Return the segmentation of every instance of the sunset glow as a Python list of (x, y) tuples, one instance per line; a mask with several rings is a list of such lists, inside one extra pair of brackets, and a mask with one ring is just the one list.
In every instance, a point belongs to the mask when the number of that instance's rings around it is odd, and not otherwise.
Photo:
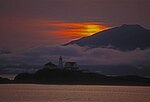
[(108, 28), (105, 26), (94, 24), (96, 25), (92, 24), (88, 24), (90, 25), (85, 25), (85, 29), (83, 29), (83, 31), (79, 34), (82, 34), (86, 36), (92, 35), (96, 33), (104, 30)]
[(74, 38), (78, 37), (89, 36), (101, 31), (108, 29), (108, 27), (100, 24), (96, 22), (88, 22), (84, 23), (86, 22), (82, 23), (84, 22), (80, 23), (74, 23), (68, 22), (70, 23), (66, 22), (57, 22), (53, 23), (50, 23), (49, 26), (54, 27), (57, 29), (53, 30), (53, 33), (58, 34), (61, 36), (61, 35), (66, 36), (72, 36)]

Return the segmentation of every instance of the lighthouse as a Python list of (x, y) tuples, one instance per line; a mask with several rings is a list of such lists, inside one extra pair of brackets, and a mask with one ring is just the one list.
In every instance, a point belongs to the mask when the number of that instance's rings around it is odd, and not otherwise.
[(59, 57), (59, 62), (58, 67), (62, 69), (63, 67), (63, 65), (62, 56)]

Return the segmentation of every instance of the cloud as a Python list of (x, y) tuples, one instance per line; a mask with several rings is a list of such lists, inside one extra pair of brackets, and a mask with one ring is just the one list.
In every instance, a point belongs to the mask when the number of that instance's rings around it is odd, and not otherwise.
[(84, 22), (71, 22), (63, 20), (57, 20), (45, 18), (24, 17), (23, 17), (1, 17), (0, 20), (1, 23), (0, 28), (0, 46), (9, 48), (13, 50), (13, 52), (27, 49), (28, 48), (39, 45), (47, 45), (60, 44), (68, 42), (74, 39), (77, 39), (94, 33), (107, 28), (107, 27), (103, 25), (98, 22), (88, 22), (90, 21)]
[(32, 64), (43, 64), (48, 62), (49, 61), (54, 62), (52, 63), (58, 64), (58, 59), (60, 55), (63, 56), (64, 62), (69, 61), (76, 61), (78, 64), (83, 65), (149, 65), (150, 61), (150, 49), (142, 50), (138, 49), (131, 51), (120, 51), (115, 49), (105, 48), (95, 48), (91, 49), (87, 47), (82, 47), (75, 45), (62, 46), (56, 45), (57, 46), (52, 45), (54, 46), (44, 46), (33, 48), (26, 52), (22, 54), (15, 57), (11, 57), (12, 61), (21, 63)]
[(5, 54), (11, 54), (11, 51), (8, 49), (0, 48), (0, 55)]
[(105, 65), (148, 65), (150, 62), (150, 57), (149, 59), (150, 53), (150, 49), (145, 50), (141, 50), (137, 49), (132, 51), (127, 51), (125, 52), (113, 49), (105, 48), (95, 48), (93, 49), (87, 50), (82, 57), (76, 57), (71, 59), (78, 62), (82, 62), (82, 64), (88, 64)]
[(110, 28), (97, 22), (64, 22), (60, 21), (62, 22), (52, 22), (49, 24), (47, 25), (57, 28), (57, 30), (53, 31), (53, 33), (65, 36), (72, 36), (72, 38), (79, 38), (84, 36), (88, 36), (96, 33), (100, 31), (102, 31), (107, 29)]

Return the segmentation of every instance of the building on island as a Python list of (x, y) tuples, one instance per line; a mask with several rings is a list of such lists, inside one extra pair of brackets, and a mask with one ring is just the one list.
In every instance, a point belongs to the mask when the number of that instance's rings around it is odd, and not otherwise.
[(65, 62), (64, 66), (63, 64), (63, 60), (61, 55), (59, 58), (59, 61), (58, 68), (68, 69), (71, 70), (77, 70), (78, 68), (77, 63), (75, 62)]
[(78, 69), (77, 63), (75, 62), (65, 62), (65, 66), (64, 67), (65, 69), (76, 70)]
[(74, 70), (78, 70), (79, 69), (77, 63), (75, 62), (65, 62), (63, 65), (63, 61), (62, 56), (59, 57), (58, 66), (54, 64), (51, 62), (46, 63), (44, 66), (44, 68), (53, 69), (59, 69), (57, 68), (61, 69)]
[(59, 60), (58, 68), (61, 68), (62, 70), (63, 66), (63, 61), (61, 56), (60, 55)]

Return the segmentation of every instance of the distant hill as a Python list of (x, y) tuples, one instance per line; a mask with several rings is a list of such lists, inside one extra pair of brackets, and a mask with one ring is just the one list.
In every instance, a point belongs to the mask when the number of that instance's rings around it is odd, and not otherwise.
[(86, 85), (84, 84), (93, 85), (148, 85), (149, 87), (150, 83), (150, 78), (142, 77), (133, 75), (123, 76), (107, 76), (96, 73), (86, 72), (80, 70), (76, 70), (60, 69), (51, 69), (45, 68), (40, 70), (37, 71), (37, 72), (30, 74), (32, 73), (21, 73), (16, 76), (13, 82), (16, 83), (28, 83), (47, 84), (69, 84)]
[(105, 75), (120, 76), (135, 75), (141, 76), (145, 76), (150, 77), (150, 66), (136, 65), (138, 66), (128, 65), (79, 65), (80, 68), (84, 70), (88, 70), (92, 72), (95, 72), (100, 73)]
[(80, 46), (88, 46), (92, 48), (99, 47), (107, 47), (122, 50), (133, 50), (137, 48), (143, 49), (150, 48), (150, 30), (144, 28), (139, 25), (129, 25), (125, 24), (119, 27), (112, 28), (101, 32), (99, 32), (93, 35), (86, 37), (80, 38), (82, 39), (72, 41), (63, 45), (67, 45), (76, 44)]
[(106, 76), (99, 73), (94, 73), (84, 70), (75, 70), (69, 69), (51, 68), (43, 68), (33, 73), (21, 73), (17, 75), (13, 81), (13, 83), (29, 83), (46, 84), (78, 84), (76, 85), (82, 84), (91, 85), (89, 84), (100, 85), (150, 85), (150, 78), (143, 77), (134, 75), (122, 76)]
[[(49, 63), (45, 64), (43, 68), (36, 71), (37, 72), (31, 73), (21, 73), (15, 76), (14, 80), (8, 80), (10, 79), (0, 77), (0, 84), (14, 84), (12, 83), (19, 84), (25, 83), (28, 84), (54, 84), (73, 85), (139, 85), (150, 86), (150, 78), (136, 75), (133, 73), (132, 73), (129, 75), (120, 75), (110, 76), (105, 75), (95, 72), (91, 72), (87, 70), (81, 69), (72, 69), (60, 68), (56, 67), (53, 63), (49, 62)], [(47, 64), (50, 66), (48, 67), (44, 67), (48, 65)]]
[(4, 78), (0, 77), (0, 84), (12, 83), (10, 82), (12, 81), (7, 78)]
[(105, 81), (105, 80), (107, 77), (103, 75), (95, 73), (85, 72), (84, 72), (80, 70), (76, 70), (62, 69), (55, 68), (55, 69), (44, 68), (42, 69), (41, 69), (32, 74), (28, 73), (22, 73), (17, 75), (14, 80), (17, 82), (26, 83), (41, 83), (58, 84), (81, 84), (85, 83), (90, 84), (95, 83), (99, 83), (99, 81)]

